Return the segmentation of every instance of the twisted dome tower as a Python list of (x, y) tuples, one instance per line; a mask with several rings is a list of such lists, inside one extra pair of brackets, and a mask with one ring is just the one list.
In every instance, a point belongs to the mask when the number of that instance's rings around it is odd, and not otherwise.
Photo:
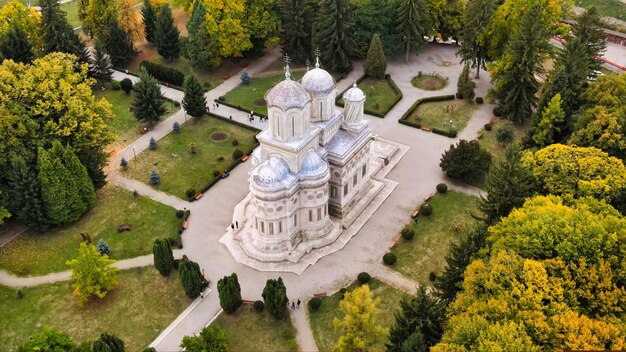
[(302, 85), (306, 91), (312, 96), (311, 109), (311, 121), (314, 122), (327, 120), (332, 117), (335, 111), (336, 85), (335, 81), (331, 75), (320, 67), (319, 56), (316, 60), (315, 68), (307, 72), (302, 79)]

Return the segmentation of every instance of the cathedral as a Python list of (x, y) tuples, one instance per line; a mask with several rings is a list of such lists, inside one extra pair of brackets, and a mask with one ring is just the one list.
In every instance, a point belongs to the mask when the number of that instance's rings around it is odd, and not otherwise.
[(358, 211), (355, 206), (370, 187), (370, 143), (372, 136), (369, 124), (363, 119), (365, 94), (355, 85), (344, 93), (345, 108), (343, 112), (336, 110), (335, 103), (337, 92), (336, 84), (332, 76), (320, 67), (318, 58), (314, 69), (308, 70), (300, 82), (293, 80), (287, 63), (283, 80), (267, 92), (265, 99), (268, 107), (268, 127), (256, 136), (260, 144), (251, 155), (253, 168), (249, 175), (249, 194), (241, 230), (234, 236), (249, 257), (266, 262), (297, 261), (306, 253), (334, 242), (341, 234), (345, 225), (341, 220), (349, 216), (352, 211)]

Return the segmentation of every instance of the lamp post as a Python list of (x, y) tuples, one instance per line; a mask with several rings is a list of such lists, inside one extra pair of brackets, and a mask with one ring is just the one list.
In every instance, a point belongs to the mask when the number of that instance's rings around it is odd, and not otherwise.
[(187, 122), (187, 115), (186, 110), (183, 110), (184, 114), (185, 121), (185, 125)]
[(132, 149), (133, 147), (134, 159), (136, 159), (136, 147), (134, 144), (133, 146)]

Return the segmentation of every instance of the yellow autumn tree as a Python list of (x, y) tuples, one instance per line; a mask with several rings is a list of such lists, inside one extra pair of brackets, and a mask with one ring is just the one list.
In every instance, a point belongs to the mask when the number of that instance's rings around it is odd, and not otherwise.
[(143, 25), (141, 15), (139, 12), (138, 8), (134, 6), (135, 4), (135, 0), (121, 0), (118, 12), (119, 24), (122, 29), (123, 30), (128, 33), (132, 41), (135, 42), (141, 41), (144, 37), (143, 30)]
[(377, 307), (380, 303), (380, 298), (374, 299), (368, 285), (363, 285), (350, 292), (346, 293), (344, 299), (339, 303), (340, 309), (345, 316), (341, 319), (335, 318), (333, 324), (336, 330), (340, 331), (342, 335), (335, 346), (334, 351), (342, 352), (365, 351), (372, 351), (372, 347), (380, 343), (384, 342), (388, 334), (388, 329), (377, 326), (374, 317)]
[(15, 24), (19, 28), (26, 33), (31, 42), (36, 48), (40, 48), (43, 44), (39, 33), (40, 27), (41, 15), (33, 7), (29, 8), (18, 0), (12, 0), (4, 4), (0, 9), (0, 37), (6, 35), (10, 28), (11, 24)]
[(241, 57), (244, 51), (252, 48), (249, 32), (244, 23), (245, 8), (246, 0), (204, 0), (205, 7), (207, 11), (206, 13), (205, 20), (209, 34), (218, 40), (219, 46), (219, 52), (222, 57)]
[(101, 40), (105, 40), (109, 33), (109, 28), (111, 21), (116, 20), (118, 8), (118, 0), (84, 0), (88, 2), (84, 8), (83, 29), (94, 36)]

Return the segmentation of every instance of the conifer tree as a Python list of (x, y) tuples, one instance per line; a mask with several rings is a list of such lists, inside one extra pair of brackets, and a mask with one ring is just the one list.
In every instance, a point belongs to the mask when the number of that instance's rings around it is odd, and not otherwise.
[(168, 276), (173, 268), (174, 260), (173, 253), (170, 245), (168, 239), (155, 239), (153, 246), (153, 258), (154, 264), (156, 268), (162, 276)]
[(350, 56), (354, 50), (355, 45), (353, 37), (353, 29), (354, 25), (348, 0), (322, 0), (319, 13), (315, 23), (314, 43), (321, 50), (320, 60), (331, 70), (341, 72), (346, 72), (352, 70), (352, 64)]
[(106, 332), (100, 334), (100, 338), (94, 341), (92, 345), (92, 352), (124, 352), (125, 350), (124, 342), (118, 337), (114, 335), (111, 335)]
[(105, 240), (101, 238), (98, 242), (96, 248), (98, 252), (102, 255), (109, 255), (110, 257), (111, 252), (110, 248)]
[(157, 81), (143, 68), (140, 69), (140, 81), (134, 85), (133, 90), (134, 100), (132, 105), (133, 107), (133, 114), (137, 120), (148, 122), (150, 124), (155, 124), (160, 120), (161, 116), (167, 112), (163, 102), (163, 98)]
[(387, 62), (381, 42), (378, 34), (373, 34), (370, 45), (364, 65), (364, 72), (369, 76), (375, 78), (380, 79), (384, 78), (387, 66)]
[(457, 95), (464, 99), (471, 101), (474, 99), (475, 95), (474, 88), (475, 88), (475, 84), (470, 77), (470, 68), (468, 64), (465, 64), (463, 70), (459, 77), (457, 84)]
[(153, 138), (155, 137), (151, 137), (149, 143), (149, 149), (152, 150), (156, 150), (158, 147), (157, 141)]
[(199, 296), (202, 290), (206, 284), (203, 279), (201, 275), (199, 267), (197, 263), (187, 260), (183, 260), (179, 265), (179, 269), (181, 280), (182, 285), (186, 295), (191, 298), (195, 298)]
[(603, 62), (597, 58), (602, 56), (606, 49), (607, 44), (606, 43), (602, 19), (595, 6), (589, 6), (582, 15), (578, 17), (577, 21), (573, 29), (574, 35), (584, 43), (586, 48), (584, 57), (587, 61), (588, 65), (588, 76), (595, 76), (597, 71), (601, 70)]
[(34, 57), (32, 44), (28, 40), (26, 33), (14, 23), (12, 23), (8, 31), (0, 40), (0, 56), (4, 57), (4, 59), (10, 59), (16, 62), (23, 63), (31, 63)]
[(157, 19), (156, 12), (150, 0), (144, 0), (141, 12), (142, 14), (142, 20), (144, 27), (144, 33), (146, 40), (150, 43), (156, 43), (156, 25)]
[(278, 0), (278, 5), (281, 22), (280, 31), (281, 47), (284, 54), (288, 54), (295, 62), (304, 64), (312, 51), (311, 45), (314, 13), (313, 5), (311, 4), (311, 0)]
[(233, 314), (236, 310), (242, 303), (241, 295), (241, 291), (240, 287), (236, 273), (234, 273), (229, 276), (225, 276), (219, 280), (217, 285), (219, 296), (220, 301), (220, 305), (224, 311), (228, 314)]
[(192, 74), (191, 74), (186, 77), (184, 84), (184, 97), (182, 101), (182, 105), (188, 114), (194, 117), (200, 117), (204, 116), (207, 112), (207, 104), (205, 96), (201, 85), (197, 78)]
[(153, 169), (151, 172), (150, 177), (150, 181), (152, 185), (156, 185), (160, 184), (160, 177), (156, 170)]
[(268, 279), (265, 287), (263, 291), (262, 295), (266, 308), (271, 315), (275, 318), (280, 320), (284, 317), (287, 309), (288, 297), (287, 299), (286, 288), (281, 277), (277, 279)]
[(251, 78), (247, 70), (245, 68), (242, 72), (241, 76), (240, 74), (240, 79), (242, 84), (247, 85), (251, 82)]
[(198, 0), (194, 2), (191, 15), (187, 23), (188, 36), (182, 51), (182, 55), (189, 60), (194, 67), (199, 67), (209, 69), (214, 69), (220, 64), (219, 51), (219, 44), (211, 35), (208, 31), (205, 20), (206, 16), (206, 9), (202, 1)]
[(370, 351), (375, 344), (385, 341), (389, 330), (377, 325), (374, 319), (377, 307), (382, 299), (378, 298), (374, 299), (368, 285), (365, 284), (347, 293), (339, 304), (339, 308), (345, 314), (342, 319), (335, 318), (333, 321), (334, 328), (342, 333), (333, 350), (339, 352), (364, 351)]
[(434, 30), (434, 23), (435, 19), (429, 4), (426, 0), (400, 0), (398, 15), (398, 22), (397, 31), (402, 39), (402, 44), (406, 51), (405, 61), (408, 62), (409, 54), (411, 50), (417, 54), (424, 43), (424, 37), (432, 34)]
[(118, 22), (115, 18), (112, 18), (109, 24), (109, 30), (108, 35), (105, 39), (104, 44), (106, 45), (111, 63), (115, 67), (120, 67), (124, 66), (128, 63), (135, 57), (137, 53), (134, 48), (132, 42), (128, 33), (122, 30)]
[(488, 223), (495, 223), (500, 217), (507, 216), (511, 210), (522, 205), (526, 198), (532, 196), (537, 188), (532, 175), (521, 163), (521, 158), (522, 150), (520, 146), (514, 145), (506, 149), (505, 157), (499, 160), (491, 166), (487, 175), (485, 182), (487, 196), (479, 198), (479, 209), (486, 215)]
[(21, 223), (26, 225), (33, 230), (41, 232), (47, 229), (49, 222), (45, 215), (45, 211), (42, 197), (40, 184), (37, 175), (36, 167), (32, 165), (28, 165), (23, 157), (17, 156), (11, 160), (8, 177), (7, 197), (9, 201), (8, 207), (11, 212)]
[(561, 97), (558, 92), (550, 101), (547, 107), (543, 110), (541, 119), (534, 130), (532, 138), (536, 145), (542, 148), (559, 141), (554, 139), (561, 137), (562, 126), (566, 121), (565, 113), (561, 107)]
[(179, 38), (180, 34), (174, 23), (170, 8), (166, 5), (161, 5), (157, 19), (155, 37), (158, 53), (165, 59), (171, 61), (178, 58), (180, 54)]
[(94, 54), (92, 74), (94, 78), (104, 86), (104, 82), (109, 82), (112, 80), (112, 76), (113, 72), (109, 56), (106, 54), (104, 46), (100, 41), (96, 41)]
[(76, 56), (78, 61), (82, 63), (89, 63), (89, 54), (84, 44), (67, 21), (66, 14), (61, 8), (57, 0), (40, 0), (39, 5), (41, 9), (41, 29), (43, 44), (44, 42), (43, 54), (48, 54), (54, 52), (62, 52), (72, 54)]
[(447, 176), (453, 179), (460, 179), (465, 181), (469, 181), (473, 179), (479, 178), (488, 170), (491, 163), (491, 154), (486, 150), (482, 148), (476, 140), (469, 141), (461, 139), (457, 145), (451, 145), (449, 149), (442, 155), (441, 159), (440, 166)]
[(386, 352), (392, 352), (417, 351), (427, 351), (433, 346), (440, 341), (443, 331), (443, 327), (445, 320), (445, 305), (436, 297), (426, 292), (425, 285), (420, 285), (417, 294), (409, 300), (408, 298), (401, 301), (401, 310), (395, 314), (395, 324), (390, 331), (389, 337), (389, 341), (386, 345)]
[(471, 64), (471, 68), (476, 68), (476, 78), (480, 78), (480, 68), (485, 69), (488, 58), (488, 37), (487, 28), (491, 22), (491, 19), (496, 10), (498, 5), (496, 0), (473, 0), (467, 2), (463, 17), (463, 26), (460, 37), (462, 44), (459, 51), (463, 62)]

